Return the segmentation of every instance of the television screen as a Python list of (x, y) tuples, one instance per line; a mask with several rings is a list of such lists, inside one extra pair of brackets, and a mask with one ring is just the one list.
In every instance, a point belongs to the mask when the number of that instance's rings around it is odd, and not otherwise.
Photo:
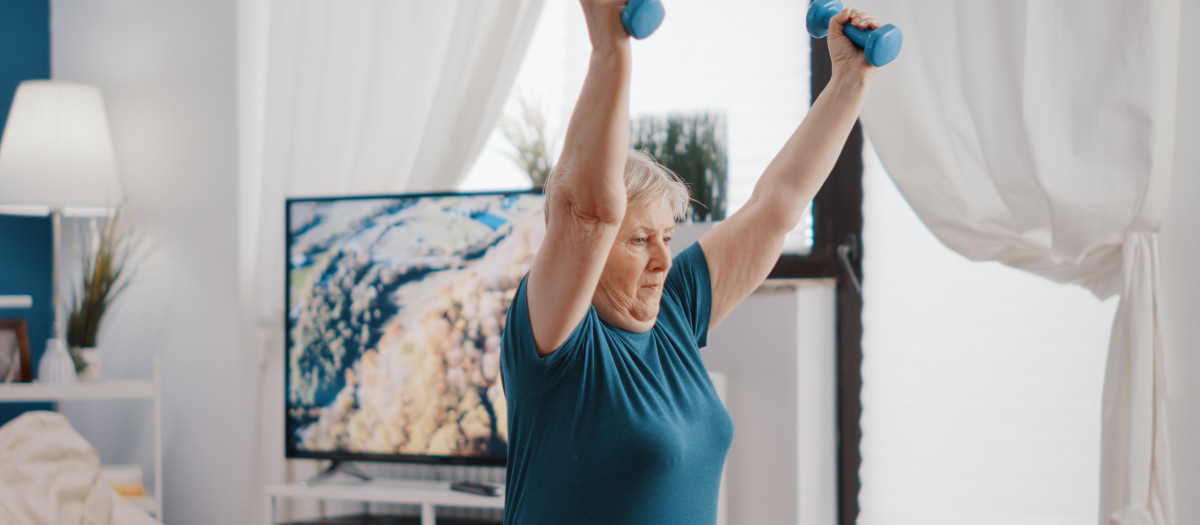
[(506, 407), (500, 375), (500, 336), (510, 304), (544, 234), (543, 195), (533, 192), (510, 192), (297, 199), (287, 200), (286, 269), (286, 447), (288, 457), (439, 462), (490, 465), (504, 464), (507, 444)]

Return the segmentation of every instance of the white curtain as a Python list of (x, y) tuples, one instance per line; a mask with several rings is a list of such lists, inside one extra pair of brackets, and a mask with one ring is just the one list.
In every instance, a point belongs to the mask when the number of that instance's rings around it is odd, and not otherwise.
[[(244, 326), (242, 339), (249, 351), (245, 362), (247, 391), (258, 394), (246, 406), (256, 430), (250, 457), (258, 458), (246, 488), (257, 495), (264, 484), (284, 482), (283, 439), (283, 333), (284, 201), (285, 197), (454, 189), (480, 151), (506, 100), (545, 0), (283, 0), (241, 0), (239, 6), (239, 125), (240, 131), (239, 258)], [(260, 498), (253, 498), (247, 517), (263, 511)]]
[(1083, 285), (1101, 298), (1122, 294), (1111, 336), (1103, 397), (1100, 523), (1124, 525), (1171, 524), (1170, 458), (1167, 443), (1157, 235), (1165, 217), (1171, 170), (1180, 29), (1178, 0), (1098, 3), (1086, 0), (1035, 1), (867, 0), (858, 5), (904, 30), (904, 47), (898, 59), (879, 73), (863, 115), (864, 125), (887, 171), (919, 217), (945, 245), (971, 259), (998, 261), (1062, 282)]

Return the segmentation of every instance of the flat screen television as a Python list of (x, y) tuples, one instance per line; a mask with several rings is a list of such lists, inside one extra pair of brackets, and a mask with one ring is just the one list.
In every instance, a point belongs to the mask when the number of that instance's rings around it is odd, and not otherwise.
[(544, 235), (543, 195), (535, 191), (421, 194), (287, 199), (286, 206), (286, 380), (286, 456), (292, 458), (504, 465), (507, 445), (507, 411), (500, 374), (500, 338), (509, 305)]

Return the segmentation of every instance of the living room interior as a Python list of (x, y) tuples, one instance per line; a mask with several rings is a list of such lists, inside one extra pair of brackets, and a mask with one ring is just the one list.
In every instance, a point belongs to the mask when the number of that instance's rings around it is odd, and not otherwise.
[[(388, 279), (421, 281), (427, 257), (390, 276), (362, 270), (340, 304), (382, 291), (355, 314), (378, 323), (319, 325), (312, 268), (335, 273), (337, 256), (312, 233), (339, 223), (357, 242), (384, 218), (352, 210), (439, 209), (421, 218), (437, 225), (469, 206), (542, 206), (537, 188), (557, 156), (588, 65), (589, 43), (579, 2), (556, 0), (323, 1), (223, 0), (15, 0), (0, 10), (0, 313), (0, 523), (442, 523), (500, 523), (503, 497), (450, 490), (459, 480), (504, 487), (504, 449), (483, 447), (457, 457), (436, 451), (438, 431), (424, 452), (403, 444), (384, 452), (348, 448), (354, 411), (367, 406), (365, 386), (391, 315), (410, 307)], [(1200, 424), (1200, 358), (1187, 342), (1199, 339), (1199, 225), (1200, 105), (1200, 40), (1180, 26), (1200, 5), (1160, 0), (1136, 7), (1088, 3), (847, 1), (904, 30), (904, 50), (879, 71), (855, 133), (770, 278), (709, 335), (704, 361), (737, 429), (723, 473), (718, 522), (893, 525), (937, 523), (1200, 524)], [(633, 42), (632, 146), (665, 158), (693, 151), (707, 162), (692, 180), (694, 216), (677, 230), (677, 252), (746, 202), (756, 181), (830, 77), (826, 43), (804, 29), (810, 2), (665, 0), (666, 17), (653, 35)], [(96, 137), (69, 183), (43, 183), (62, 165), (18, 156), (57, 111)], [(484, 393), (455, 419), (453, 440), (480, 444), (503, 432), (502, 399)], [(126, 265), (89, 331), (77, 325), (100, 245)], [(487, 316), (459, 301), (464, 327), (478, 314), (476, 379), (502, 392), (487, 354)], [(19, 474), (37, 446), (72, 449), (73, 460), (39, 466), (38, 484)], [(335, 330), (355, 347), (306, 351), (301, 342)], [(487, 439), (468, 437), (470, 417), (482, 418)], [(692, 142), (664, 138), (672, 125), (691, 133)], [(379, 410), (409, 406), (383, 391)], [(36, 96), (77, 97), (38, 105)]]

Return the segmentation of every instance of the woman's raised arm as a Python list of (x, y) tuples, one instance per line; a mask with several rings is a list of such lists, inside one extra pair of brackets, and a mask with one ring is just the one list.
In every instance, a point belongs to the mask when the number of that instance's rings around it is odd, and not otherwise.
[(527, 282), (527, 294), (530, 319), (539, 356), (547, 356), (562, 345), (587, 312), (610, 249), (625, 213), (626, 203), (623, 175), (629, 143), (629, 89), (631, 73), (631, 41), (619, 18), (627, 0), (581, 0), (593, 49), (587, 74), (569, 123), (562, 154), (547, 184), (548, 220), (546, 236), (535, 258)]
[(713, 298), (710, 328), (715, 326), (765, 279), (779, 257), (786, 234), (798, 224), (804, 210), (828, 177), (862, 107), (875, 68), (867, 63), (862, 52), (842, 33), (842, 24), (851, 23), (860, 28), (877, 28), (882, 24), (866, 13), (848, 9), (833, 17), (830, 24), (829, 45), (833, 69), (832, 78), (797, 129), (766, 169), (757, 184), (749, 201), (731, 217), (717, 225), (699, 240), (710, 267)]

